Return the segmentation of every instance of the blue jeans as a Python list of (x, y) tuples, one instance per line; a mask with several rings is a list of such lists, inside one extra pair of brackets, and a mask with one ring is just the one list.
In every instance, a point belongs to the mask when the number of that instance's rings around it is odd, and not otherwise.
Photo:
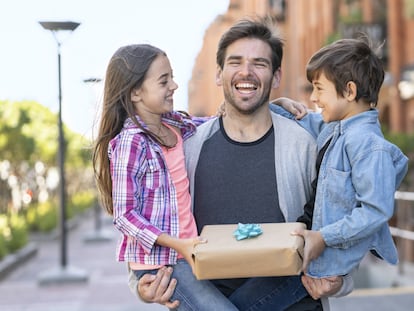
[[(180, 259), (173, 267), (173, 272), (172, 277), (177, 279), (177, 285), (171, 300), (179, 300), (181, 305), (175, 310), (180, 311), (210, 311), (214, 310), (227, 311), (238, 311), (238, 309), (231, 303), (229, 299), (222, 294), (209, 280), (197, 280), (193, 274), (190, 266), (184, 259)], [(158, 270), (133, 270), (138, 279), (144, 274), (149, 273), (156, 274)]]
[(258, 277), (247, 279), (247, 281), (237, 288), (229, 297), (230, 301), (241, 311), (272, 311), (285, 310), (308, 295), (307, 291), (302, 284), (300, 276), (288, 276), (284, 277)]

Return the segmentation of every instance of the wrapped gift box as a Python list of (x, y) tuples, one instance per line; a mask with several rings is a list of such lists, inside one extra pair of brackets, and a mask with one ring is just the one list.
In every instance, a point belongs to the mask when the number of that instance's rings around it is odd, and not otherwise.
[(202, 228), (201, 236), (207, 238), (208, 242), (204, 244), (200, 244), (196, 245), (193, 254), (195, 265), (195, 272), (197, 279), (211, 279), (234, 278), (265, 276), (279, 276), (296, 275), (300, 274), (304, 242), (302, 237), (290, 235), (292, 231), (298, 228), (305, 228), (304, 223), (269, 223), (259, 224), (262, 230), (262, 234), (254, 237), (241, 240), (237, 240), (233, 234), (238, 227), (238, 224), (224, 225), (208, 225)]

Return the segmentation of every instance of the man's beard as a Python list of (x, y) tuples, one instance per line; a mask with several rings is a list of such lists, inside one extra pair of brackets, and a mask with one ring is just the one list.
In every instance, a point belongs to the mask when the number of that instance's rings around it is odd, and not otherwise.
[[(224, 89), (224, 94), (225, 102), (226, 102), (232, 106), (237, 112), (243, 115), (249, 115), (253, 114), (264, 105), (269, 103), (270, 89), (270, 87), (265, 85), (264, 89), (264, 93), (262, 93), (262, 95), (254, 105), (249, 108), (245, 109), (240, 108), (242, 105), (238, 106), (234, 98), (232, 91), (231, 91)], [(264, 96), (264, 94), (268, 94), (268, 96)], [(243, 103), (243, 99), (241, 99), (241, 103)]]
[(262, 98), (254, 105), (247, 109), (243, 109), (235, 103), (234, 100), (228, 100), (226, 98), (226, 102), (230, 104), (237, 112), (243, 115), (249, 115), (254, 114), (257, 110), (263, 106), (263, 105), (268, 104), (269, 100), (268, 96), (267, 98)]

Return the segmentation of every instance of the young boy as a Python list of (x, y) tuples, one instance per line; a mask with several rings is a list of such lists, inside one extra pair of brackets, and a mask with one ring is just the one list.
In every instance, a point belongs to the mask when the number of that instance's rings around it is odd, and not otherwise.
[(312, 84), (313, 88), (310, 100), (321, 109), (321, 113), (310, 113), (298, 122), (317, 138), (318, 148), (320, 152), (317, 163), (318, 174), (314, 206), (311, 201), (305, 207), (305, 217), (310, 215), (312, 223), (312, 230), (303, 230), (293, 233), (304, 237), (305, 243), (303, 269), (306, 274), (315, 278), (348, 274), (355, 269), (368, 251), (392, 264), (397, 264), (398, 255), (389, 230), (388, 223), (394, 212), (394, 195), (406, 173), (408, 160), (398, 147), (385, 140), (381, 131), (376, 106), (380, 89), (384, 79), (384, 71), (381, 61), (367, 43), (360, 39), (341, 39), (321, 49), (312, 56), (306, 67), (307, 78)]

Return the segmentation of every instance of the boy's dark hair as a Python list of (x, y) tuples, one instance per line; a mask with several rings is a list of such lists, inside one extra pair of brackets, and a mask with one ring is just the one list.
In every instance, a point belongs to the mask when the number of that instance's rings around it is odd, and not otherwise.
[(323, 73), (329, 81), (334, 83), (338, 95), (342, 97), (347, 90), (347, 83), (353, 81), (357, 87), (356, 101), (361, 99), (375, 107), (377, 103), (380, 89), (384, 80), (384, 71), (382, 63), (380, 59), (375, 53), (366, 39), (363, 38), (359, 39), (342, 39), (338, 40), (333, 43), (322, 48), (313, 55), (309, 61), (306, 68), (307, 81), (311, 82), (319, 77)]
[(225, 60), (227, 47), (239, 39), (248, 38), (256, 38), (268, 43), (272, 51), (271, 59), (272, 61), (272, 71), (273, 73), (280, 68), (283, 55), (283, 43), (281, 39), (274, 35), (272, 29), (273, 25), (270, 18), (258, 18), (254, 19), (242, 19), (228, 29), (222, 36), (219, 42), (216, 57), (216, 61), (222, 70), (223, 68)]

